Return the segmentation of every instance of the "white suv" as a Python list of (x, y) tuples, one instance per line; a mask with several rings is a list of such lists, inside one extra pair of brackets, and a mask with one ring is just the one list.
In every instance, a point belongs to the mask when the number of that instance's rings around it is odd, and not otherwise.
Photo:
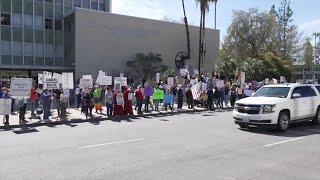
[(289, 126), (289, 124), (304, 121), (311, 121), (315, 124), (320, 124), (320, 85), (306, 84), (280, 84), (278, 85), (266, 85), (261, 88), (250, 97), (242, 99), (237, 101), (233, 113), (235, 124), (238, 124), (242, 129), (251, 126), (271, 126), (277, 128), (281, 131), (285, 131)]

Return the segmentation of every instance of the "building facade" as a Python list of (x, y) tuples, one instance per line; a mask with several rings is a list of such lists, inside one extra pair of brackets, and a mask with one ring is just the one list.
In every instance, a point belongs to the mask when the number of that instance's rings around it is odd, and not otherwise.
[(65, 57), (68, 52), (65, 49), (65, 39), (68, 35), (64, 30), (64, 17), (73, 12), (73, 9), (80, 8), (89, 9), (93, 11), (97, 11), (110, 12), (111, 6), (111, 0), (0, 0), (0, 7), (1, 20), (0, 33), (0, 37), (1, 41), (0, 46), (0, 81), (8, 80), (12, 76), (24, 77), (29, 76), (35, 76), (38, 71), (48, 70), (57, 71), (72, 71), (74, 68), (74, 62), (68, 61)]

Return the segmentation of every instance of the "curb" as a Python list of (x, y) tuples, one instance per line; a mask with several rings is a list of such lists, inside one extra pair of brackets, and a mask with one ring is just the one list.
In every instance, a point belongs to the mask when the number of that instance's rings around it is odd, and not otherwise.
[(131, 115), (114, 117), (108, 118), (109, 117), (101, 118), (102, 117), (97, 118), (79, 119), (62, 120), (58, 121), (50, 122), (45, 122), (41, 121), (39, 122), (21, 125), (20, 124), (16, 125), (0, 126), (0, 129), (5, 129), (5, 130), (9, 129), (20, 128), (37, 127), (42, 126), (53, 126), (66, 124), (75, 123), (95, 122), (99, 122), (109, 120), (114, 121), (118, 121), (125, 120), (130, 118), (147, 117), (153, 117), (165, 115), (170, 114), (183, 114), (200, 112), (207, 111), (206, 109), (195, 109), (193, 110), (184, 110), (172, 112), (163, 112), (146, 114), (138, 115)]

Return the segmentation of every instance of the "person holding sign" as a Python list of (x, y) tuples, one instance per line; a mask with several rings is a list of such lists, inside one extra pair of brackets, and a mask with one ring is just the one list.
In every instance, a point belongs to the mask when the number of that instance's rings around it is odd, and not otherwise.
[(142, 110), (141, 112), (143, 100), (144, 99), (143, 96), (142, 90), (141, 86), (138, 86), (137, 91), (136, 89), (135, 95), (137, 103), (137, 110), (138, 108), (137, 112), (138, 114), (142, 114)]
[(164, 96), (164, 106), (166, 112), (167, 110), (168, 105), (170, 109), (172, 112), (173, 110), (172, 104), (174, 101), (174, 97), (172, 93), (172, 91), (171, 93), (169, 89), (167, 90), (166, 91), (166, 92)]
[(43, 113), (43, 119), (44, 121), (48, 121), (49, 120), (50, 112), (51, 114), (50, 110), (52, 101), (51, 98), (52, 94), (50, 93), (48, 89), (45, 89), (43, 94), (42, 96), (43, 108), (44, 112)]
[(121, 93), (117, 90), (116, 89), (113, 95), (114, 107), (114, 111), (113, 115), (116, 116), (120, 116), (125, 115), (124, 108), (123, 110), (124, 101), (123, 94)]
[[(124, 92), (124, 101), (125, 105), (124, 106), (124, 110), (127, 116), (129, 113), (129, 115), (133, 115), (132, 105), (132, 93), (130, 88), (126, 88), (126, 90)], [(130, 95), (131, 97), (129, 97)]]
[[(3, 87), (2, 90), (2, 97), (0, 98), (7, 99), (11, 99), (11, 95), (10, 97), (9, 90), (5, 87)], [(9, 125), (9, 114), (5, 114), (4, 117), (4, 123), (3, 124), (5, 125)], [(9, 107), (5, 107), (3, 108), (7, 108)]]
[(96, 86), (94, 91), (93, 94), (94, 101), (96, 112), (97, 114), (99, 110), (100, 114), (101, 114), (103, 109), (102, 108), (102, 102), (101, 104), (102, 100), (101, 98), (102, 96), (102, 91), (100, 87), (98, 86)]
[(39, 100), (38, 94), (35, 87), (31, 87), (33, 88), (31, 89), (29, 98), (30, 98), (31, 111), (31, 115), (33, 118), (36, 114), (35, 115), (35, 111), (37, 107), (38, 98)]

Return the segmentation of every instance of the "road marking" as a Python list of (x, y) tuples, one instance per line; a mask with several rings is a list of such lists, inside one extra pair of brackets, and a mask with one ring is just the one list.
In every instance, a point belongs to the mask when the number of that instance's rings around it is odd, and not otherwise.
[(133, 139), (120, 141), (107, 143), (98, 144), (85, 146), (79, 147), (79, 149), (89, 148), (103, 146), (117, 144), (122, 144), (126, 143), (131, 142), (141, 141), (145, 139), (143, 138), (139, 138), (137, 139)]
[(264, 147), (269, 147), (277, 145), (286, 143), (299, 140), (304, 139), (304, 137), (298, 137), (300, 138), (296, 138), (287, 140), (274, 143), (270, 144), (264, 145)]

